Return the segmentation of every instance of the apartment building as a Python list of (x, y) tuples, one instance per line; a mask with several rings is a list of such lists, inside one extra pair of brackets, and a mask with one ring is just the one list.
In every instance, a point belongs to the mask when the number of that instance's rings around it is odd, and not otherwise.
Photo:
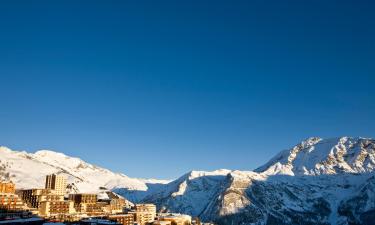
[(53, 190), (47, 189), (28, 189), (26, 190), (21, 190), (21, 194), (22, 200), (26, 202), (28, 206), (34, 208), (38, 208), (41, 202), (46, 201), (56, 202), (57, 201), (63, 201), (65, 196), (61, 195), (57, 195)]
[(45, 188), (50, 190), (54, 190), (55, 194), (60, 195), (65, 195), (66, 191), (66, 185), (67, 181), (65, 177), (66, 176), (60, 175), (52, 174), (46, 176), (45, 187)]
[(136, 221), (138, 225), (144, 225), (152, 223), (155, 219), (154, 214), (153, 214), (149, 212), (143, 212), (131, 211), (127, 214), (133, 215), (135, 223)]
[(6, 210), (21, 210), (27, 208), (22, 200), (18, 195), (9, 193), (0, 193), (0, 208)]
[(119, 198), (115, 199), (111, 199), (109, 203), (110, 213), (114, 214), (115, 213), (122, 213), (124, 209), (125, 205), (126, 207), (126, 203), (125, 199)]
[(86, 194), (80, 193), (82, 194), (70, 194), (68, 199), (74, 202), (74, 204), (78, 204), (85, 203), (92, 204), (96, 203), (98, 199), (96, 194)]
[(11, 182), (0, 182), (0, 193), (6, 193), (15, 194), (15, 185), (14, 183), (10, 181)]
[(125, 225), (134, 225), (134, 219), (133, 215), (129, 214), (118, 214), (116, 215), (112, 215), (108, 216), (108, 219), (112, 221), (115, 221), (120, 224)]
[(0, 182), (0, 220), (4, 219), (24, 216), (27, 214), (29, 214), (28, 209), (26, 205), (19, 196), (20, 195), (15, 194), (15, 185), (11, 182)]
[(144, 212), (151, 213), (153, 218), (157, 217), (156, 216), (156, 205), (152, 204), (135, 204), (134, 208), (136, 212)]
[(106, 212), (110, 213), (110, 208), (107, 202), (98, 202), (97, 195), (95, 194), (88, 194), (84, 193), (86, 194), (70, 194), (69, 196), (69, 200), (73, 202), (74, 202), (74, 206), (76, 211), (78, 212), (85, 213), (89, 215), (100, 215), (105, 213)]
[(129, 214), (133, 215), (134, 217), (134, 221), (138, 223), (136, 224), (143, 225), (152, 223), (155, 219), (156, 215), (156, 206), (153, 204), (136, 204), (133, 209), (133, 210), (126, 212)]
[(38, 210), (39, 211), (39, 215), (46, 217), (49, 217), (57, 215), (66, 214), (71, 214), (76, 212), (74, 208), (74, 203), (71, 201), (41, 201)]

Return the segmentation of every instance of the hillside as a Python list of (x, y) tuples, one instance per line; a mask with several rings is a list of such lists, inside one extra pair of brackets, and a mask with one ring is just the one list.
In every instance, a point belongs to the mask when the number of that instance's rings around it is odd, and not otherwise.
[(0, 174), (3, 179), (10, 179), (15, 182), (18, 188), (41, 188), (44, 186), (45, 176), (52, 173), (64, 174), (67, 176), (70, 189), (69, 192), (85, 192), (98, 193), (101, 186), (110, 190), (117, 188), (126, 188), (130, 190), (148, 190), (146, 185), (148, 182), (155, 183), (164, 183), (167, 181), (159, 180), (150, 180), (131, 178), (123, 174), (115, 173), (111, 171), (88, 163), (78, 158), (66, 156), (64, 154), (46, 150), (37, 151), (36, 153), (32, 153), (13, 151), (5, 147), (0, 147)]

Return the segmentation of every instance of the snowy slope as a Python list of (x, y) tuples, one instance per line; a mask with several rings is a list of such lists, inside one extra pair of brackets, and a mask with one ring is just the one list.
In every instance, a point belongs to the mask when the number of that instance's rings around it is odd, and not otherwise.
[[(68, 182), (75, 192), (99, 192), (99, 188), (102, 187), (109, 189), (122, 188), (126, 188), (130, 190), (147, 190), (147, 182), (158, 183), (158, 180), (152, 180), (150, 181), (142, 179), (130, 178), (123, 174), (115, 173), (103, 168), (101, 168), (85, 162), (81, 159), (67, 156), (61, 153), (51, 151), (43, 150), (32, 153), (21, 152), (13, 151), (5, 147), (0, 147), (0, 176), (11, 180), (16, 183), (17, 188), (42, 188), (44, 184), (45, 175), (53, 173), (65, 174), (68, 178)], [(160, 181), (160, 183), (164, 183), (167, 181)]]

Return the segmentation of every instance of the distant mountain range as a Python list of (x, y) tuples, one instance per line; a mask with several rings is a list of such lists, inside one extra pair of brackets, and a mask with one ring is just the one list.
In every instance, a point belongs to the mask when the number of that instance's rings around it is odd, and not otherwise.
[(225, 225), (272, 224), (375, 224), (375, 140), (367, 138), (356, 138), (346, 137), (327, 139), (313, 137), (304, 141), (290, 149), (282, 151), (264, 165), (253, 171), (243, 171), (219, 170), (210, 172), (200, 171), (192, 171), (173, 181), (139, 179), (133, 178), (98, 167), (85, 162), (80, 159), (67, 156), (63, 154), (45, 150), (32, 153), (13, 151), (5, 147), (0, 147), (0, 178), (13, 180), (19, 188), (43, 187), (44, 175), (52, 173), (61, 173), (67, 175), (69, 183), (69, 192), (84, 192), (99, 193), (104, 189), (111, 190), (134, 202), (154, 202), (160, 211), (180, 212), (200, 217), (204, 221), (210, 221)]

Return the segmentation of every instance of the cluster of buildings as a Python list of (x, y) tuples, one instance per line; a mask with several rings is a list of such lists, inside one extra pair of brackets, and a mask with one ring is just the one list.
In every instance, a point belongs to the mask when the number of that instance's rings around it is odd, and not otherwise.
[(97, 194), (83, 193), (66, 195), (66, 177), (59, 175), (53, 174), (46, 176), (45, 187), (44, 189), (30, 189), (18, 190), (17, 193), (26, 204), (31, 212), (49, 220), (64, 221), (76, 221), (86, 217), (100, 216), (104, 216), (123, 212), (124, 208), (129, 207), (128, 202), (124, 199), (114, 194), (109, 200), (98, 200)]
[(0, 182), (0, 220), (15, 218), (24, 217), (28, 216), (30, 214), (24, 210), (28, 207), (16, 193), (15, 184), (11, 182)]
[(45, 177), (45, 188), (41, 189), (28, 189), (16, 190), (15, 184), (11, 182), (0, 182), (0, 220), (8, 220), (18, 218), (29, 218), (35, 215), (49, 221), (54, 221), (67, 222), (81, 224), (111, 224), (134, 225), (182, 225), (199, 224), (194, 222), (190, 216), (181, 214), (158, 214), (154, 204), (138, 204), (132, 205), (122, 197), (112, 194), (108, 200), (99, 200), (97, 194), (83, 193), (72, 194), (66, 195), (67, 179), (61, 175), (52, 174)]

